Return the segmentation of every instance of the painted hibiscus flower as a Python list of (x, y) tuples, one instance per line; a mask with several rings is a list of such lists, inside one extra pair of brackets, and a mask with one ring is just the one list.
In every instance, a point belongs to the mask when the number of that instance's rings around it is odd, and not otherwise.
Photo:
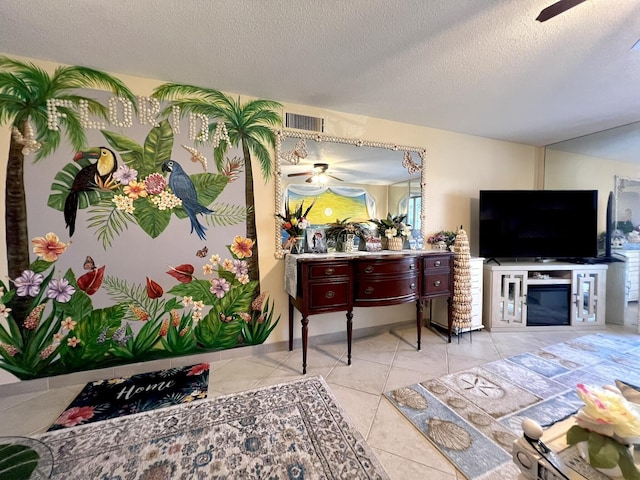
[(134, 200), (138, 199), (140, 197), (147, 197), (148, 194), (144, 187), (144, 183), (139, 183), (134, 180), (131, 180), (128, 185), (123, 188), (124, 193), (130, 198)]
[(55, 262), (61, 254), (65, 252), (67, 244), (60, 242), (58, 237), (55, 233), (49, 232), (43, 237), (36, 237), (32, 239), (33, 252), (47, 262)]
[(216, 295), (216, 297), (220, 299), (224, 297), (226, 293), (230, 290), (230, 285), (225, 278), (213, 278), (211, 282), (210, 292)]
[(126, 165), (120, 165), (114, 174), (113, 173), (113, 178), (119, 182), (123, 185), (127, 185), (131, 182), (135, 180), (138, 174), (137, 170), (134, 169)]
[(244, 238), (241, 236), (235, 236), (234, 241), (230, 248), (233, 254), (240, 259), (252, 256), (252, 248), (254, 245), (254, 241), (248, 238)]
[(72, 427), (92, 418), (95, 414), (94, 407), (90, 406), (86, 406), (82, 407), (74, 407), (70, 408), (61, 414), (59, 418), (56, 420), (55, 424), (64, 426), (65, 427)]
[(28, 296), (35, 297), (40, 291), (40, 286), (44, 279), (43, 275), (34, 272), (30, 270), (25, 270), (20, 277), (17, 278), (13, 281), (17, 288), (17, 296)]
[(47, 288), (46, 294), (47, 298), (54, 299), (59, 302), (64, 303), (68, 302), (73, 294), (75, 293), (75, 289), (67, 280), (63, 278), (64, 279), (52, 279), (49, 284)]

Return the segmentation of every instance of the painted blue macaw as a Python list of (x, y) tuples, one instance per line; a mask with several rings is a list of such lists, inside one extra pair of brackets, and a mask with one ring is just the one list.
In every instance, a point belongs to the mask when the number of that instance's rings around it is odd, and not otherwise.
[(198, 202), (195, 186), (190, 178), (180, 165), (175, 160), (169, 160), (164, 162), (161, 168), (163, 172), (170, 172), (168, 184), (174, 195), (182, 201), (182, 206), (187, 214), (191, 222), (191, 234), (195, 230), (200, 239), (205, 240), (206, 238), (205, 232), (206, 228), (198, 220), (196, 215), (200, 213), (205, 214), (215, 213), (214, 212)]

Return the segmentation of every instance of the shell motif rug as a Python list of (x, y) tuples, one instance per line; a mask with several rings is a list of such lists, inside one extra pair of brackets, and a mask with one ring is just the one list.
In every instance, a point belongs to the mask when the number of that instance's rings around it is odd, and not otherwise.
[(583, 405), (575, 392), (577, 383), (582, 383), (600, 386), (615, 385), (617, 380), (640, 386), (640, 336), (634, 337), (601, 333), (588, 335), (569, 341), (488, 363), (481, 367), (476, 367), (386, 392), (385, 395), (404, 416), (470, 480), (517, 479), (519, 471), (511, 458), (512, 443), (522, 435), (521, 423), (526, 418), (531, 418), (543, 426), (549, 426), (572, 415)]
[(230, 395), (174, 406), (45, 433), (35, 437), (52, 451), (54, 464), (51, 479), (135, 479), (157, 480), (190, 479), (368, 479), (385, 480), (389, 478), (365, 441), (350, 421), (322, 378), (318, 376)]
[(72, 402), (55, 421), (49, 429), (50, 431), (132, 414), (206, 398), (208, 389), (209, 371), (209, 363), (201, 364), (103, 380), (89, 382)]

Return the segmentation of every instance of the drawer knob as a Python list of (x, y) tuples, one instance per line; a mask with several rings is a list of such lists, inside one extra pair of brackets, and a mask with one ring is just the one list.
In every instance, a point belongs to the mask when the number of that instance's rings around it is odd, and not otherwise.
[(411, 283), (410, 285), (410, 289), (414, 290), (416, 287), (415, 283)]
[(325, 269), (325, 275), (329, 276), (334, 274), (335, 270), (335, 269), (330, 267)]
[(434, 263), (434, 264), (436, 267), (441, 265), (441, 261), (440, 260), (436, 260)]
[(441, 281), (440, 280), (436, 280), (435, 282), (434, 280), (434, 286), (438, 287), (439, 286), (441, 285)]
[(325, 294), (325, 298), (330, 299), (334, 298), (335, 294), (335, 292), (333, 291), (327, 291)]
[(409, 270), (414, 270), (415, 268), (415, 264), (411, 264), (409, 268), (411, 269)]
[(370, 265), (369, 265), (365, 267), (364, 270), (365, 273), (372, 273), (374, 271), (374, 267)]
[(368, 287), (364, 290), (364, 293), (368, 295), (373, 293), (374, 292), (374, 288), (370, 286)]

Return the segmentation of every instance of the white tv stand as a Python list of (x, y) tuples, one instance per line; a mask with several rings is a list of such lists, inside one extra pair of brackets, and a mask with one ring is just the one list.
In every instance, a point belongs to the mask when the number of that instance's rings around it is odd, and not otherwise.
[[(606, 304), (606, 275), (608, 266), (604, 264), (577, 264), (561, 262), (502, 262), (498, 265), (486, 263), (483, 268), (484, 291), (483, 306), (483, 322), (488, 331), (522, 331), (526, 329), (541, 331), (576, 329), (604, 328)], [(535, 318), (529, 318), (527, 302), (529, 291), (545, 291), (558, 293), (546, 297), (542, 294), (536, 297)], [(568, 291), (569, 295), (568, 304), (559, 308), (556, 304), (541, 305), (543, 298), (550, 298), (551, 303)], [(555, 324), (558, 315), (565, 321)], [(567, 319), (557, 313), (565, 310)]]

